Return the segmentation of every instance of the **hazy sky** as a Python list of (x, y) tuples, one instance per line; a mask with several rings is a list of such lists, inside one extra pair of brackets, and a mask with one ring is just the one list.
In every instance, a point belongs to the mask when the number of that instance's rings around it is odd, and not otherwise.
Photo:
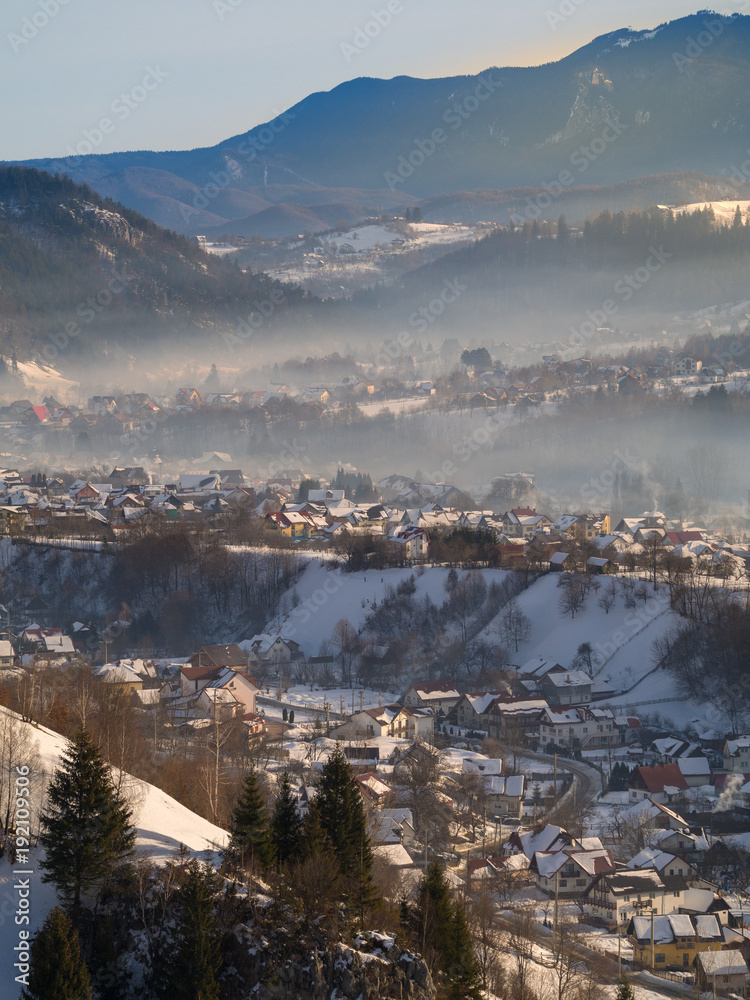
[[(599, 34), (626, 26), (644, 28), (700, 10), (701, 5), (680, 0), (317, 0), (13, 0), (0, 7), (0, 160), (63, 155), (88, 135), (97, 152), (131, 149), (178, 149), (209, 145), (264, 122), (308, 95), (359, 76), (391, 77), (402, 74), (425, 77), (473, 73), (494, 65), (533, 65), (563, 56)], [(732, 3), (716, 8), (729, 13)]]

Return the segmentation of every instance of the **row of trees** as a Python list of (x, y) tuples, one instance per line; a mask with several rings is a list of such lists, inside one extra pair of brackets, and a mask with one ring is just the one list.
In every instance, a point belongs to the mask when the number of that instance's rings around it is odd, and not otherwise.
[[(231, 929), (241, 918), (242, 903), (232, 893), (236, 877), (272, 892), (277, 919), (295, 922), (324, 949), (334, 943), (352, 926), (366, 927), (366, 921), (383, 905), (373, 877), (373, 856), (360, 789), (338, 745), (323, 768), (316, 796), (302, 820), (289, 774), (281, 775), (274, 805), (268, 809), (256, 769), (249, 770), (232, 817), (230, 842), (225, 855), (225, 878), (220, 878), (209, 864), (190, 860), (184, 855), (158, 872), (135, 858), (132, 814), (107, 765), (85, 728), (72, 739), (49, 786), (47, 804), (41, 818), (44, 880), (54, 885), (60, 902), (33, 940), (25, 1000), (89, 1000), (92, 996), (116, 1000), (127, 994), (129, 977), (126, 971), (129, 931), (146, 932), (140, 955), (151, 996), (161, 1000), (177, 996), (193, 1000), (217, 1000), (242, 995), (251, 974)], [(478, 999), (478, 969), (463, 907), (451, 900), (441, 871), (430, 870), (420, 890), (420, 905), (412, 910), (405, 899), (400, 910), (404, 935), (422, 945), (431, 968), (453, 998), (457, 976), (467, 996)]]

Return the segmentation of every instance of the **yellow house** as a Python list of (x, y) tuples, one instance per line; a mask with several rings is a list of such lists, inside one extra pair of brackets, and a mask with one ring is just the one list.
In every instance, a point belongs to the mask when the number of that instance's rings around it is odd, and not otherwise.
[(117, 690), (130, 694), (143, 690), (143, 680), (136, 672), (129, 667), (123, 665), (105, 664), (96, 671), (97, 677)]
[(266, 515), (266, 524), (274, 530), (280, 531), (283, 537), (292, 539), (299, 538), (303, 538), (308, 536), (310, 525), (308, 519), (301, 514), (296, 512), (272, 512)]
[[(723, 929), (714, 914), (692, 915), (680, 913), (673, 913), (665, 915), (636, 916), (631, 919), (627, 932), (628, 939), (632, 944), (636, 961), (647, 967), (659, 970), (675, 967), (690, 969), (697, 953), (722, 950), (724, 943)], [(652, 927), (653, 931), (653, 949), (652, 944)]]

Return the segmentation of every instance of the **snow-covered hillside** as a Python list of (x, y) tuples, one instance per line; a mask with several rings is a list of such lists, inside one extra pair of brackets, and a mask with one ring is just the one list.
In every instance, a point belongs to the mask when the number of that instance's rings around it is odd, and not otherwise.
[[(132, 810), (137, 833), (136, 847), (139, 853), (152, 859), (157, 863), (164, 863), (183, 843), (195, 857), (216, 857), (228, 840), (228, 833), (195, 814), (154, 786), (129, 776), (123, 786)], [(19, 899), (14, 887), (19, 878), (4, 856), (0, 861), (0, 996), (9, 1000), (18, 996), (19, 988), (15, 982), (13, 945), (18, 942), (18, 929), (13, 918)], [(30, 800), (33, 830), (37, 828), (37, 820), (47, 783), (58, 766), (66, 744), (65, 739), (53, 731), (26, 723), (19, 723), (27, 728), (35, 745), (30, 761), (34, 779)], [(56, 903), (54, 889), (41, 881), (40, 859), (42, 851), (38, 848), (31, 852), (30, 921), (28, 928), (32, 933), (40, 927), (49, 911)], [(12, 715), (7, 709), (0, 707), (0, 716)]]
[[(509, 650), (511, 662), (519, 667), (536, 658), (570, 667), (581, 643), (591, 643), (595, 664), (594, 689), (608, 689), (612, 694), (604, 703), (642, 715), (661, 714), (682, 727), (694, 722), (699, 729), (722, 729), (723, 721), (705, 707), (679, 698), (671, 676), (654, 665), (652, 650), (654, 641), (664, 635), (677, 619), (669, 607), (667, 590), (646, 585), (647, 599), (637, 598), (635, 608), (628, 608), (622, 579), (615, 582), (616, 598), (608, 613), (597, 603), (610, 582), (602, 577), (599, 591), (591, 590), (583, 610), (572, 617), (559, 611), (558, 575), (544, 575), (518, 597), (518, 603), (532, 624), (528, 640)], [(298, 642), (307, 656), (318, 654), (322, 642), (330, 639), (337, 622), (345, 618), (359, 631), (370, 609), (382, 600), (387, 589), (414, 575), (417, 600), (427, 595), (439, 606), (447, 598), (444, 586), (449, 569), (442, 567), (427, 568), (422, 574), (410, 568), (348, 573), (311, 562), (282, 604), (289, 610), (268, 628)], [(476, 636), (495, 644), (501, 642), (497, 629), (502, 612)], [(480, 570), (487, 584), (505, 579), (507, 570)], [(400, 686), (404, 689), (412, 679), (405, 664)]]
[[(345, 618), (358, 630), (374, 603), (380, 603), (388, 587), (397, 587), (400, 582), (414, 575), (416, 588), (415, 599), (423, 599), (427, 594), (435, 604), (440, 605), (446, 597), (444, 585), (449, 569), (440, 567), (430, 568), (421, 574), (413, 569), (391, 569), (353, 573), (332, 570), (311, 562), (302, 574), (293, 591), (298, 604), (268, 631), (280, 631), (285, 638), (292, 638), (299, 643), (306, 655), (317, 655), (321, 642), (329, 639), (336, 623)], [(501, 582), (506, 575), (504, 570), (480, 570), (488, 586), (494, 580)], [(287, 595), (287, 603), (292, 596)]]

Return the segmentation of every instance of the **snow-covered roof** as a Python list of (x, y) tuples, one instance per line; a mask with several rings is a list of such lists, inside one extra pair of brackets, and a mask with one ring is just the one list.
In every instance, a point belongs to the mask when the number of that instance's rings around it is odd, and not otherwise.
[(400, 844), (389, 844), (374, 847), (373, 852), (374, 856), (398, 867), (411, 867), (414, 863), (411, 857), (405, 848)]
[(722, 951), (698, 952), (697, 959), (705, 973), (711, 976), (728, 975), (740, 975), (747, 974), (748, 968), (746, 963), (739, 951)]
[(693, 757), (689, 758), (679, 758), (678, 763), (679, 768), (683, 776), (705, 776), (707, 779), (711, 773), (708, 759), (705, 757)]
[(544, 675), (544, 679), (550, 682), (557, 688), (584, 686), (591, 684), (591, 677), (582, 670), (571, 670), (565, 671), (553, 669)]

